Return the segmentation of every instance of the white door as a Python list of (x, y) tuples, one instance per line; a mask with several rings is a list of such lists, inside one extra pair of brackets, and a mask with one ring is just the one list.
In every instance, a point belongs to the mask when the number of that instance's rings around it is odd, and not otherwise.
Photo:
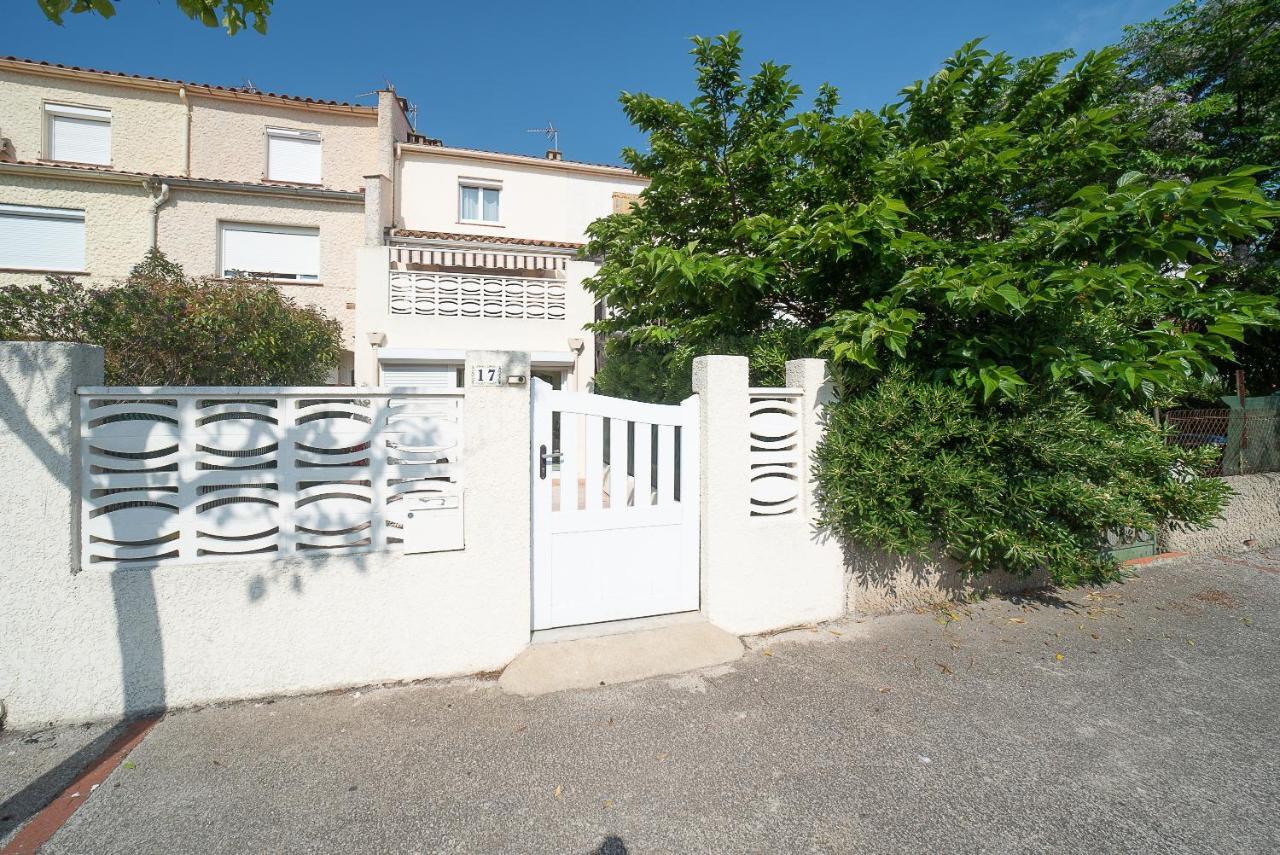
[(543, 629), (695, 610), (699, 608), (699, 413), (696, 395), (677, 406), (653, 405), (602, 396), (553, 390), (548, 383), (533, 379), (532, 485), (533, 505), (533, 629)]

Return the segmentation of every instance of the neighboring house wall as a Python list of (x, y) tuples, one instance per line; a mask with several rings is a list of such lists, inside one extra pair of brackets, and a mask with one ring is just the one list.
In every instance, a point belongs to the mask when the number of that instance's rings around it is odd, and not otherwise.
[(269, 179), (267, 157), (267, 127), (317, 131), (321, 137), (321, 185), (330, 189), (361, 190), (364, 175), (376, 166), (377, 116), (375, 109), (362, 107), (358, 113), (303, 108), (289, 104), (249, 103), (218, 98), (192, 97), (192, 134), (191, 177), (260, 183)]
[[(148, 248), (147, 219), (150, 215), (151, 205), (141, 177), (107, 181), (97, 181), (74, 178), (70, 179), (43, 175), (13, 175), (0, 172), (0, 204), (76, 209), (85, 211), (85, 260), (89, 281), (106, 282), (123, 275), (142, 258)], [(5, 269), (0, 263), (0, 285), (42, 283), (47, 274), (43, 272), (22, 272)], [(138, 224), (131, 228), (120, 224)]]
[(0, 136), (11, 139), (18, 161), (36, 161), (46, 158), (44, 103), (57, 103), (110, 109), (112, 132), (111, 168), (115, 170), (180, 175), (183, 168), (184, 109), (175, 92), (150, 90), (85, 78), (63, 78), (23, 72), (0, 66)]
[[(402, 105), (393, 93), (382, 93), (378, 107), (305, 102), (267, 94), (231, 93), (204, 86), (0, 60), (0, 136), (11, 140), (13, 164), (0, 163), (0, 204), (84, 210), (84, 270), (74, 271), (92, 283), (107, 283), (126, 276), (150, 246), (153, 203), (142, 183), (151, 175), (170, 187), (157, 219), (158, 246), (192, 276), (220, 276), (219, 222), (229, 221), (319, 228), (320, 280), (280, 288), (303, 304), (318, 306), (342, 323), (348, 350), (354, 345), (355, 249), (364, 242), (363, 175), (393, 171), (380, 162), (379, 147), (391, 148), (409, 132)], [(72, 168), (47, 161), (46, 103), (110, 109), (110, 163)], [(325, 198), (284, 186), (265, 192), (239, 186), (275, 187), (268, 174), (268, 127), (317, 132), (320, 137), (320, 189), (345, 191), (343, 198)], [(0, 284), (43, 283), (48, 271), (5, 269)], [(352, 365), (349, 356), (336, 379), (349, 383)], [(388, 133), (392, 142), (382, 147), (380, 137)]]

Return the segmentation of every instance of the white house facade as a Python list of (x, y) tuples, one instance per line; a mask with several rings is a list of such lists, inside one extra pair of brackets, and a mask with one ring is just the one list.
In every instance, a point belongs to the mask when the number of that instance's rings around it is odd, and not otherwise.
[[(446, 147), (426, 140), (398, 144), (391, 204), (366, 210), (376, 220), (367, 230), (370, 245), (361, 251), (356, 337), (370, 346), (356, 354), (356, 382), (377, 385), (424, 384), (447, 388), (459, 385), (464, 352), (476, 349), (514, 349), (532, 352), (534, 374), (557, 388), (585, 390), (595, 369), (596, 351), (591, 333), (584, 328), (596, 318), (596, 301), (581, 283), (595, 271), (596, 263), (579, 257), (589, 223), (633, 203), (646, 181), (624, 168), (564, 161), (554, 151), (541, 158)], [(372, 199), (380, 191), (369, 186), (366, 197)]]

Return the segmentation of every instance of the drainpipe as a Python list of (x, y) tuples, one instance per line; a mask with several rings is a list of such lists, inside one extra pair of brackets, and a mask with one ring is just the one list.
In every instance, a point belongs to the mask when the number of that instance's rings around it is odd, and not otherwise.
[(158, 222), (159, 210), (168, 201), (170, 194), (170, 188), (168, 184), (162, 182), (157, 184), (152, 178), (143, 183), (144, 188), (151, 197), (152, 207), (150, 222), (150, 249), (158, 249)]
[(191, 107), (185, 86), (179, 88), (179, 98), (184, 107), (184, 122), (182, 139), (183, 155), (183, 168), (182, 175), (189, 178), (191, 174), (190, 165), (190, 159), (191, 151), (190, 146), (192, 114)]

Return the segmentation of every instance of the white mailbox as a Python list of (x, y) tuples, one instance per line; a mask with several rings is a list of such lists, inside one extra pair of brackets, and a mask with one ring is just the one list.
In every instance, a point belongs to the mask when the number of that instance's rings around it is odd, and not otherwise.
[(460, 550), (464, 548), (463, 520), (463, 503), (461, 495), (442, 495), (437, 496), (409, 498), (404, 521), (403, 540), (404, 553), (409, 554)]

